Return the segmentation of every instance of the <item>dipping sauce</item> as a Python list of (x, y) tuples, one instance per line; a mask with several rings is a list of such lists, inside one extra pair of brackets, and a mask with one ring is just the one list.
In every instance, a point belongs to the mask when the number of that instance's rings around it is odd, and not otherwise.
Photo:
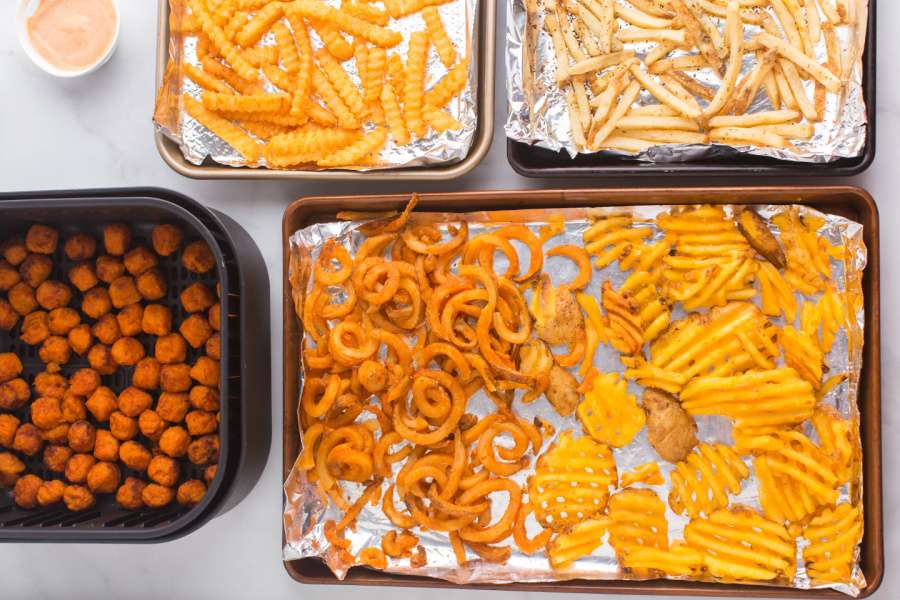
[(81, 71), (94, 65), (105, 57), (114, 41), (117, 29), (117, 12), (111, 0), (42, 0), (34, 13), (28, 20), (28, 32), (34, 50), (50, 64), (62, 70)]

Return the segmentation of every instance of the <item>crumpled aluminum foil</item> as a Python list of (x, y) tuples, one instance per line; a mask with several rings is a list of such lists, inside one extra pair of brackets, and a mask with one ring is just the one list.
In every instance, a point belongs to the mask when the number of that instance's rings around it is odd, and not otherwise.
[[(461, 93), (449, 102), (445, 110), (465, 126), (457, 131), (433, 132), (404, 146), (398, 146), (389, 138), (378, 157), (378, 164), (340, 168), (361, 171), (453, 163), (463, 160), (469, 153), (477, 126), (478, 36), (479, 0), (455, 0), (438, 7), (446, 31), (460, 56), (469, 56), (469, 72), (468, 83)], [(181, 64), (201, 65), (196, 55), (196, 36), (173, 36), (170, 40), (170, 61), (161, 89), (154, 120), (157, 129), (177, 143), (188, 162), (199, 165), (209, 158), (220, 164), (238, 167), (266, 167), (265, 158), (261, 157), (258, 164), (250, 164), (228, 144), (188, 115), (182, 108), (178, 99), (183, 92), (199, 98), (202, 89), (182, 73)], [(388, 55), (398, 52), (405, 63), (410, 33), (426, 29), (421, 14), (413, 14), (403, 18), (392, 20), (388, 27), (403, 34), (403, 42), (388, 51)], [(432, 48), (426, 66), (426, 90), (439, 81), (448, 71)], [(354, 58), (342, 65), (357, 87), (362, 88)], [(309, 30), (313, 52), (324, 46), (314, 29)], [(268, 92), (275, 93), (281, 91), (269, 83), (260, 70), (261, 81)], [(274, 35), (270, 32), (261, 39), (261, 45), (275, 45)], [(185, 10), (181, 0), (170, 0), (172, 12)], [(337, 8), (341, 0), (323, 0)], [(307, 170), (325, 170), (311, 165)]]
[[(635, 154), (617, 150), (586, 151), (578, 149), (571, 135), (571, 127), (565, 93), (555, 84), (556, 58), (552, 41), (543, 26), (543, 9), (529, 18), (525, 5), (536, 0), (508, 0), (506, 48), (508, 116), (505, 127), (507, 138), (555, 151), (564, 150), (573, 158), (580, 153), (595, 153), (660, 163), (697, 161), (742, 153), (800, 162), (825, 163), (842, 158), (859, 156), (865, 147), (867, 116), (862, 84), (863, 74), (862, 57), (865, 45), (868, 13), (868, 0), (851, 0), (856, 5), (856, 26), (842, 25), (835, 28), (843, 51), (841, 78), (846, 84), (840, 95), (828, 93), (825, 113), (821, 121), (814, 124), (814, 135), (808, 140), (792, 141), (794, 147), (779, 148), (747, 146), (680, 144), (659, 145)], [(720, 80), (710, 68), (690, 72), (700, 82), (716, 91)], [(774, 109), (762, 88), (746, 113), (760, 112)], [(654, 47), (653, 43), (626, 43), (624, 49), (633, 49), (639, 58)], [(814, 48), (816, 59), (821, 64), (827, 63), (827, 51), (823, 39)], [(657, 104), (657, 99), (644, 89), (635, 105)], [(745, 23), (745, 35), (747, 39), (762, 31), (761, 27)], [(753, 69), (756, 62), (749, 54), (745, 58), (741, 76)], [(815, 81), (805, 81), (807, 97), (813, 98)], [(724, 19), (712, 19), (724, 31)], [(691, 53), (682, 50), (672, 52), (672, 57)], [(702, 107), (707, 104), (705, 100), (697, 98)], [(629, 26), (620, 20), (620, 26)]]
[[(469, 550), (467, 565), (458, 566), (446, 534), (412, 529), (427, 552), (427, 566), (411, 569), (408, 559), (388, 559), (387, 572), (440, 578), (459, 584), (529, 582), (543, 582), (576, 579), (601, 580), (638, 579), (620, 571), (613, 548), (607, 543), (563, 572), (551, 570), (545, 554), (525, 555), (508, 539), (513, 554), (507, 563), (499, 565), (482, 561)], [(283, 560), (321, 557), (338, 578), (344, 578), (351, 565), (343, 562), (325, 538), (324, 523), (330, 519), (339, 520), (342, 514), (295, 465), (285, 482)], [(594, 209), (524, 210), (454, 214), (412, 213), (411, 222), (450, 223), (468, 222), (470, 237), (508, 223), (524, 223), (538, 235), (540, 227), (549, 224), (557, 226), (564, 220), (564, 231), (544, 243), (545, 252), (558, 244), (580, 245), (592, 211), (633, 214), (636, 220), (648, 220), (643, 226), (654, 228), (654, 241), (663, 237), (652, 221), (671, 206), (637, 206)], [(317, 223), (298, 231), (290, 238), (290, 280), (295, 306), (302, 306), (302, 299), (311, 287), (310, 268), (326, 240), (336, 239), (353, 254), (365, 238), (355, 230), (363, 221)], [(868, 258), (863, 240), (863, 226), (844, 217), (827, 215), (806, 206), (796, 206), (800, 214), (825, 218), (827, 223), (818, 231), (832, 244), (846, 244), (846, 263), (831, 262), (837, 288), (861, 294), (861, 278)], [(857, 399), (863, 347), (852, 341), (842, 328), (826, 361), (831, 373), (848, 372), (848, 379), (828, 393), (822, 401), (858, 423), (859, 415)], [(666, 511), (670, 544), (682, 538), (688, 518), (674, 513), (666, 502), (671, 489), (669, 475), (675, 466), (660, 459), (649, 443), (646, 427), (625, 448), (612, 449), (620, 476), (645, 462), (658, 462), (665, 481), (661, 486), (634, 485), (654, 490), (667, 506)], [(345, 531), (353, 554), (368, 546), (379, 547), (382, 536), (395, 528), (383, 514), (380, 503), (375, 508), (367, 504), (358, 517), (356, 529)], [(583, 428), (575, 415), (561, 417), (543, 397), (530, 404), (513, 403), (516, 414), (530, 421), (537, 415), (552, 424), (556, 432), (545, 439), (539, 456), (567, 429), (579, 435)], [(697, 418), (699, 442), (733, 444), (730, 419), (711, 416)], [(744, 459), (752, 475), (743, 483), (740, 495), (731, 495), (732, 504), (744, 504), (760, 511), (758, 484), (749, 457)], [(601, 285), (608, 278), (617, 289), (628, 275), (614, 264), (594, 273), (586, 292), (599, 298)], [(605, 344), (599, 345), (592, 364), (602, 372), (625, 372), (617, 351)], [(545, 260), (544, 271), (551, 273), (555, 284), (569, 280), (577, 273), (571, 261), (551, 257)], [(466, 411), (480, 417), (495, 413), (496, 406), (482, 391), (470, 398)], [(852, 584), (826, 586), (856, 597), (865, 585), (864, 577), (858, 565), (853, 569)], [(839, 501), (862, 502), (862, 482), (861, 478), (841, 487)], [(803, 589), (813, 588), (802, 563), (802, 540), (798, 537), (798, 568), (792, 587)], [(850, 318), (855, 340), (862, 340), (864, 316), (862, 309)], [(786, 206), (756, 206), (761, 215), (768, 218), (789, 208)], [(523, 486), (534, 468), (536, 457), (529, 466), (510, 478)], [(343, 488), (351, 502), (363, 491), (362, 485), (343, 483)], [(492, 506), (493, 517), (498, 518), (506, 507), (506, 497), (499, 497)], [(495, 269), (502, 273), (507, 264), (504, 256), (496, 254)], [(640, 397), (642, 387), (629, 380), (629, 392)], [(673, 322), (686, 314), (679, 304), (672, 312)], [(528, 249), (519, 248), (521, 265), (528, 264)], [(539, 525), (529, 522), (529, 538), (539, 533)], [(861, 456), (860, 432), (855, 432), (857, 456)], [(807, 424), (805, 433), (817, 442), (815, 430)], [(782, 327), (784, 318), (771, 320)], [(302, 386), (304, 369), (299, 365)], [(394, 464), (395, 475), (402, 463)]]

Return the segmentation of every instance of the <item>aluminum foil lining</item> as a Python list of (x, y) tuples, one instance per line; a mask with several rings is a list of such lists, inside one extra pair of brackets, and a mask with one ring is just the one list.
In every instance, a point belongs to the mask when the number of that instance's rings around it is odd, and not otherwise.
[[(511, 560), (501, 565), (486, 563), (469, 550), (466, 566), (458, 566), (446, 534), (414, 529), (427, 553), (427, 566), (411, 569), (408, 559), (388, 559), (387, 572), (440, 578), (459, 584), (494, 584), (582, 579), (596, 580), (637, 579), (620, 570), (613, 548), (607, 543), (563, 571), (551, 570), (545, 554), (525, 555), (508, 539), (499, 544), (512, 546)], [(290, 560), (312, 557), (322, 558), (338, 578), (344, 578), (351, 565), (344, 563), (337, 552), (330, 552), (323, 525), (329, 519), (339, 520), (343, 513), (306, 480), (305, 473), (294, 467), (285, 482), (284, 535), (283, 559)], [(511, 222), (524, 223), (537, 234), (540, 226), (565, 220), (563, 232), (544, 243), (545, 252), (559, 244), (583, 245), (582, 234), (589, 225), (588, 209), (528, 210), (493, 213), (481, 212), (462, 214), (413, 213), (412, 223), (419, 219), (434, 223), (459, 223), (462, 218), (469, 223), (470, 237)], [(365, 237), (355, 230), (363, 222), (331, 222), (312, 225), (296, 232), (291, 238), (290, 282), (296, 306), (302, 306), (302, 298), (311, 287), (308, 268), (327, 239), (339, 240), (350, 252), (356, 251)], [(845, 263), (831, 262), (837, 288), (861, 294), (861, 277), (867, 261), (862, 225), (839, 216), (823, 214), (806, 206), (797, 206), (800, 215), (816, 216), (827, 220), (818, 232), (833, 244), (846, 244)], [(857, 402), (862, 352), (842, 328), (826, 361), (830, 373), (848, 372), (849, 378), (828, 393), (823, 402), (859, 424)], [(656, 491), (667, 507), (669, 544), (681, 539), (688, 518), (674, 513), (666, 501), (671, 488), (669, 475), (675, 466), (660, 459), (648, 442), (646, 427), (625, 447), (612, 450), (620, 475), (644, 463), (657, 461), (666, 483), (655, 486), (635, 484)], [(368, 546), (379, 547), (383, 534), (396, 529), (383, 514), (380, 503), (374, 507), (367, 505), (360, 513), (355, 530), (346, 530), (353, 554)], [(583, 429), (576, 416), (561, 417), (543, 397), (530, 404), (520, 403), (521, 391), (513, 405), (515, 413), (529, 421), (538, 415), (552, 424), (556, 432), (545, 439), (541, 454), (567, 429), (579, 435)], [(697, 418), (699, 442), (733, 444), (731, 420), (712, 416)], [(752, 476), (743, 482), (740, 495), (731, 495), (732, 504), (743, 504), (761, 511), (758, 483), (748, 456), (744, 458)], [(599, 298), (602, 283), (609, 279), (617, 289), (627, 276), (615, 263), (594, 273), (586, 292)], [(595, 354), (593, 365), (602, 372), (625, 372), (617, 351), (602, 343)], [(571, 279), (577, 272), (573, 264), (563, 258), (546, 257), (544, 267), (557, 284)], [(630, 212), (638, 219), (650, 220), (646, 227), (655, 227), (651, 220), (671, 207), (641, 206), (633, 207), (592, 209), (620, 214)], [(482, 390), (469, 400), (466, 411), (482, 418), (497, 409)], [(825, 585), (856, 597), (866, 582), (858, 563), (859, 547), (851, 584)], [(840, 502), (862, 503), (862, 476), (840, 488)], [(791, 586), (805, 590), (815, 587), (807, 576), (800, 549), (807, 543), (798, 537), (798, 568)], [(861, 309), (849, 319), (854, 331), (853, 339), (861, 340), (865, 317)], [(343, 483), (343, 487), (351, 503), (362, 491), (362, 485)], [(768, 217), (788, 209), (786, 206), (757, 206), (760, 215)], [(524, 487), (537, 458), (528, 467), (511, 477)], [(505, 510), (505, 497), (500, 496), (491, 508), (495, 519)], [(501, 273), (506, 267), (506, 258), (495, 254), (495, 269)], [(629, 380), (629, 392), (640, 397), (642, 387)], [(679, 304), (672, 314), (672, 321), (686, 316)], [(528, 250), (520, 247), (520, 264), (528, 264)], [(805, 426), (805, 433), (814, 441), (819, 441), (812, 426)], [(540, 532), (536, 523), (529, 523), (529, 537)], [(858, 457), (862, 451), (857, 427), (855, 437)], [(655, 228), (652, 242), (662, 237), (662, 232)], [(302, 387), (304, 367), (298, 363)], [(783, 327), (784, 318), (772, 320)], [(394, 465), (395, 476), (400, 463)]]
[[(464, 126), (462, 130), (438, 133), (433, 130), (425, 137), (402, 147), (389, 138), (374, 164), (357, 167), (341, 167), (345, 169), (361, 171), (455, 163), (464, 159), (469, 153), (477, 126), (478, 38), (479, 0), (455, 0), (438, 6), (444, 27), (459, 56), (469, 56), (469, 74), (467, 86), (444, 109)], [(179, 99), (182, 92), (198, 98), (202, 90), (181, 71), (184, 63), (200, 66), (196, 53), (197, 37), (192, 35), (173, 35), (170, 40), (170, 61), (161, 89), (154, 121), (158, 130), (178, 144), (187, 160), (196, 165), (202, 164), (207, 158), (224, 165), (239, 167), (267, 167), (262, 156), (257, 164), (250, 164), (228, 144), (195, 120), (182, 109)], [(421, 14), (416, 13), (400, 19), (393, 19), (388, 27), (402, 34), (403, 42), (388, 51), (388, 55), (399, 53), (405, 64), (409, 39), (413, 32), (426, 30)], [(448, 71), (432, 47), (427, 61), (426, 90), (439, 81)], [(362, 89), (355, 58), (341, 64), (358, 88)], [(315, 30), (310, 28), (309, 33), (314, 52), (324, 46)], [(260, 69), (260, 81), (268, 92), (275, 93), (281, 91), (268, 81)], [(260, 40), (261, 45), (275, 46), (275, 36), (270, 31)], [(181, 0), (170, 0), (172, 12), (185, 10)], [(341, 0), (323, 0), (338, 8)], [(311, 165), (307, 170), (325, 170)]]
[[(869, 0), (850, 0), (851, 10), (855, 9), (855, 24), (836, 27), (842, 51), (840, 77), (845, 84), (841, 94), (828, 93), (825, 112), (820, 122), (814, 124), (814, 135), (808, 140), (794, 140), (785, 148), (742, 146), (682, 144), (659, 145), (635, 154), (617, 150), (600, 150), (601, 154), (658, 163), (695, 161), (731, 156), (740, 153), (800, 162), (825, 163), (839, 159), (859, 156), (865, 148), (867, 116), (862, 84), (863, 76), (862, 56), (865, 46)], [(544, 10), (529, 14), (525, 6), (537, 0), (508, 0), (506, 48), (508, 114), (505, 130), (509, 139), (555, 151), (565, 150), (573, 158), (580, 153), (596, 153), (578, 149), (571, 135), (570, 119), (565, 94), (555, 83), (556, 59), (552, 40), (543, 26)], [(687, 72), (699, 82), (717, 91), (720, 80), (711, 68)], [(761, 89), (746, 113), (766, 111), (775, 108)], [(655, 43), (625, 43), (623, 48), (634, 50), (639, 58), (651, 50)], [(828, 62), (824, 38), (814, 48), (815, 59), (821, 64)], [(657, 99), (643, 89), (635, 105), (658, 104)], [(749, 39), (763, 31), (760, 26), (744, 24), (745, 39)], [(752, 70), (757, 61), (749, 53), (744, 60), (741, 77)], [(807, 97), (813, 98), (815, 83), (811, 80), (804, 82)], [(724, 19), (710, 17), (720, 30), (724, 32)], [(675, 50), (670, 56), (691, 54), (684, 50)], [(619, 26), (623, 28), (630, 25), (619, 19)], [(701, 107), (708, 103), (698, 97)]]

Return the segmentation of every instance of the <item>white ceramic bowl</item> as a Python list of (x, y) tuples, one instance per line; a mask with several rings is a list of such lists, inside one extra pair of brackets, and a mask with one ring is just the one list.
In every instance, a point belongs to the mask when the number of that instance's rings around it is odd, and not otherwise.
[(116, 16), (115, 30), (112, 42), (103, 56), (95, 63), (81, 70), (73, 70), (61, 69), (49, 63), (33, 46), (28, 30), (27, 21), (34, 13), (40, 4), (41, 0), (20, 0), (16, 16), (16, 25), (20, 44), (32, 62), (45, 72), (51, 75), (62, 78), (76, 78), (94, 72), (104, 65), (114, 53), (118, 40), (121, 22), (119, 9), (117, 0), (110, 0)]

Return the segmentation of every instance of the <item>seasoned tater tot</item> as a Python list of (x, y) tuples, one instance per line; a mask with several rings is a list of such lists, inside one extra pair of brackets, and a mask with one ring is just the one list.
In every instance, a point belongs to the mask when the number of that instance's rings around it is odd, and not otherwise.
[(189, 397), (187, 393), (177, 393), (163, 392), (159, 396), (155, 410), (160, 417), (169, 422), (180, 422), (184, 419), (187, 412), (190, 407)]
[(125, 441), (130, 440), (136, 436), (138, 429), (138, 424), (136, 419), (128, 416), (121, 412), (117, 411), (110, 414), (109, 425), (109, 432), (120, 441)]
[(76, 421), (86, 419), (87, 415), (87, 410), (84, 398), (75, 394), (67, 393), (62, 401), (62, 411), (64, 420), (69, 423), (73, 423)]
[(76, 310), (66, 307), (60, 307), (50, 311), (48, 315), (48, 322), (51, 333), (55, 335), (65, 336), (73, 329), (81, 323), (81, 319), (80, 315)]
[[(64, 472), (68, 461), (73, 456), (73, 451), (70, 447), (59, 445), (49, 445), (44, 449), (43, 456), (43, 464), (48, 470), (59, 473)], [(68, 429), (71, 431), (71, 427)]]
[(23, 366), (18, 356), (15, 353), (7, 352), (5, 353), (0, 353), (0, 383), (6, 382), (18, 377), (23, 372)]
[(120, 446), (119, 453), (119, 458), (128, 468), (137, 471), (142, 471), (146, 470), (151, 460), (152, 456), (149, 450), (139, 443), (134, 441), (126, 441)]
[(5, 241), (0, 247), (0, 256), (12, 265), (17, 266), (27, 257), (28, 251), (25, 245), (24, 237), (20, 236), (16, 236)]
[(115, 316), (121, 333), (124, 336), (134, 337), (142, 333), (142, 322), (144, 309), (141, 304), (132, 304), (124, 308)]
[(192, 406), (200, 410), (211, 412), (215, 412), (219, 410), (220, 406), (220, 398), (218, 390), (202, 385), (192, 386), (190, 393), (190, 399)]
[(94, 457), (101, 461), (111, 462), (117, 460), (119, 451), (119, 442), (108, 430), (97, 430), (93, 452)]
[(187, 349), (185, 340), (179, 333), (173, 333), (159, 337), (156, 341), (154, 354), (157, 360), (164, 365), (184, 362), (187, 355)]
[(182, 505), (189, 506), (193, 506), (199, 503), (202, 499), (206, 492), (206, 486), (201, 480), (192, 479), (183, 483), (178, 487), (176, 495), (177, 502)]
[(108, 421), (109, 417), (118, 407), (116, 394), (109, 387), (101, 386), (91, 394), (85, 405), (87, 409), (93, 416), (95, 420), (102, 423)]
[(157, 455), (152, 458), (147, 469), (147, 475), (153, 481), (161, 485), (168, 486), (173, 486), (177, 482), (179, 475), (179, 467), (177, 461), (167, 456), (161, 455)]
[(153, 268), (138, 276), (136, 280), (136, 288), (143, 299), (150, 301), (160, 300), (165, 297), (167, 293), (167, 284), (161, 270), (157, 268)]
[(132, 236), (131, 230), (126, 224), (118, 223), (112, 223), (103, 227), (103, 243), (107, 254), (115, 256), (122, 256), (127, 252), (131, 244)]
[(157, 336), (165, 336), (171, 332), (172, 322), (172, 314), (168, 307), (158, 304), (151, 304), (146, 306), (143, 312), (142, 323), (142, 329), (144, 333)]
[(190, 370), (190, 376), (200, 384), (215, 388), (219, 388), (220, 369), (220, 365), (219, 361), (201, 355), (197, 360), (194, 365)]
[(0, 409), (9, 410), (16, 410), (24, 406), (26, 402), (30, 399), (31, 393), (30, 388), (25, 380), (21, 378), (17, 378), (7, 382), (0, 384)]
[(166, 364), (161, 367), (160, 376), (160, 387), (162, 391), (169, 392), (184, 392), (189, 390), (192, 386), (191, 375), (191, 367), (183, 363), (176, 364)]
[(52, 335), (43, 342), (41, 347), (38, 352), (40, 359), (46, 364), (65, 365), (71, 357), (71, 349), (66, 338), (58, 335)]
[(217, 471), (217, 465), (214, 464), (207, 467), (204, 471), (204, 479), (207, 485), (210, 486), (215, 478)]
[(47, 280), (40, 284), (36, 290), (36, 299), (41, 306), (48, 311), (68, 305), (72, 298), (72, 293), (69, 287), (62, 282), (51, 280)]
[(16, 456), (9, 452), (0, 453), (0, 487), (8, 488), (12, 487), (26, 468), (24, 463)]
[(134, 366), (144, 357), (145, 353), (143, 346), (136, 338), (125, 337), (116, 341), (111, 348), (111, 353), (114, 361), (121, 366)]
[(68, 510), (72, 512), (86, 510), (92, 507), (96, 501), (94, 496), (86, 487), (78, 485), (69, 485), (64, 488), (63, 500)]
[(23, 281), (33, 288), (37, 288), (40, 284), (48, 279), (51, 274), (53, 267), (52, 261), (49, 257), (39, 254), (29, 254), (27, 258), (19, 265), (19, 272)]
[(65, 395), (68, 388), (68, 381), (59, 373), (42, 372), (35, 376), (33, 383), (34, 392), (36, 396), (47, 396), (62, 399)]
[(217, 430), (218, 425), (218, 421), (215, 414), (210, 412), (194, 410), (186, 414), (185, 421), (187, 429), (191, 436), (200, 436), (213, 433)]
[(69, 428), (67, 437), (70, 448), (76, 452), (81, 453), (89, 453), (93, 450), (96, 438), (96, 429), (92, 424), (84, 420), (73, 422)]
[(170, 224), (164, 224), (155, 227), (152, 231), (151, 237), (154, 250), (157, 254), (164, 257), (169, 256), (178, 250), (181, 244), (183, 237), (183, 232), (178, 226)]
[(94, 287), (86, 292), (83, 297), (81, 307), (84, 314), (93, 319), (99, 319), (109, 313), (112, 309), (112, 302), (109, 294), (106, 288), (100, 287)]
[(119, 410), (126, 415), (130, 417), (137, 417), (151, 406), (153, 401), (152, 397), (147, 392), (135, 387), (128, 387), (119, 394), (118, 401)]
[(108, 256), (104, 255), (97, 258), (95, 265), (95, 271), (96, 275), (99, 280), (109, 284), (116, 279), (124, 275), (125, 271), (124, 265), (120, 259), (112, 256)]
[(168, 424), (153, 410), (145, 410), (139, 417), (138, 421), (141, 434), (154, 441), (158, 441)]
[(100, 282), (93, 267), (90, 263), (82, 263), (76, 265), (69, 270), (68, 275), (70, 283), (83, 293), (96, 286)]
[(58, 245), (59, 238), (59, 234), (55, 229), (44, 225), (36, 224), (31, 226), (26, 234), (25, 245), (29, 252), (48, 255), (54, 253)]
[(205, 345), (205, 351), (206, 355), (215, 360), (221, 360), (221, 341), (219, 333), (214, 333), (207, 341)]
[(20, 423), (18, 418), (9, 414), (0, 414), (0, 446), (7, 447), (11, 447), (14, 439), (15, 433)]
[(138, 276), (158, 264), (157, 258), (152, 251), (145, 247), (138, 247), (131, 250), (124, 256), (123, 263), (127, 271), (134, 276)]
[(119, 486), (120, 478), (120, 472), (118, 466), (111, 462), (98, 462), (89, 470), (86, 481), (89, 489), (96, 494), (105, 493), (112, 493), (116, 491)]
[(111, 375), (116, 372), (118, 366), (113, 359), (109, 346), (102, 344), (96, 344), (88, 351), (88, 362), (90, 366), (102, 375)]
[(221, 327), (221, 305), (217, 302), (209, 309), (208, 314), (208, 320), (211, 327), (216, 331), (220, 331)]
[(90, 368), (82, 368), (75, 372), (69, 379), (69, 391), (74, 394), (80, 396), (89, 396), (99, 387), (101, 380), (99, 373)]
[(142, 493), (146, 483), (134, 477), (127, 477), (116, 493), (116, 500), (119, 505), (128, 510), (136, 510), (142, 508), (144, 505), (142, 498)]
[(69, 459), (66, 465), (65, 472), (65, 476), (68, 481), (72, 483), (81, 483), (85, 481), (89, 470), (96, 462), (96, 458), (90, 454), (76, 454)]
[(136, 286), (133, 278), (129, 276), (121, 276), (113, 281), (109, 286), (109, 295), (113, 306), (118, 309), (141, 301), (141, 295)]
[(158, 508), (166, 506), (171, 503), (174, 497), (174, 493), (171, 487), (162, 486), (154, 483), (152, 483), (145, 486), (142, 492), (142, 499), (145, 505), (152, 508)]
[(19, 426), (17, 430), (13, 441), (12, 448), (17, 451), (28, 456), (35, 456), (42, 448), (44, 442), (39, 429), (34, 424), (26, 423)]
[(93, 342), (90, 326), (86, 324), (81, 324), (72, 329), (67, 336), (67, 341), (74, 352), (80, 356), (82, 356), (88, 352)]
[(205, 316), (199, 313), (191, 315), (184, 320), (179, 327), (179, 331), (186, 341), (195, 349), (199, 348), (205, 344), (212, 334), (212, 330)]
[(185, 248), (182, 254), (182, 263), (185, 268), (191, 272), (201, 274), (209, 272), (215, 267), (215, 258), (211, 250), (205, 241), (200, 240), (189, 243)]
[(2, 259), (0, 259), (0, 291), (7, 291), (20, 282), (21, 276), (17, 269)]
[(96, 240), (90, 235), (83, 233), (77, 233), (68, 237), (64, 244), (64, 251), (69, 260), (78, 262), (87, 260), (93, 258), (96, 252)]
[(37, 311), (25, 316), (23, 321), (21, 330), (20, 339), (26, 343), (33, 346), (41, 343), (51, 335), (49, 324), (49, 315), (44, 311)]
[(192, 284), (183, 290), (180, 295), (180, 300), (185, 311), (191, 313), (204, 311), (210, 308), (215, 302), (215, 298), (212, 291), (208, 287), (201, 283), (197, 282)]
[(46, 444), (57, 445), (65, 444), (67, 439), (68, 430), (70, 426), (68, 423), (62, 423), (53, 428), (41, 430), (41, 435), (43, 440)]
[(31, 405), (30, 410), (32, 423), (36, 426), (42, 429), (51, 429), (63, 423), (63, 418), (60, 399), (51, 397), (39, 397)]
[(37, 500), (39, 505), (43, 507), (49, 506), (61, 502), (63, 498), (65, 488), (65, 484), (60, 480), (44, 481), (37, 493)]
[(20, 282), (11, 288), (8, 293), (7, 298), (10, 304), (17, 313), (21, 316), (25, 316), (37, 310), (38, 305), (34, 290), (30, 285), (24, 282)]
[(43, 482), (40, 477), (33, 474), (26, 474), (16, 481), (13, 491), (13, 497), (14, 501), (19, 507), (27, 509), (35, 508), (38, 505), (37, 498), (38, 491)]
[(154, 358), (148, 357), (139, 361), (135, 366), (132, 378), (132, 385), (143, 390), (156, 390), (159, 386), (159, 380), (161, 364)]
[(194, 464), (199, 465), (217, 462), (219, 450), (219, 439), (217, 435), (205, 435), (191, 442), (187, 451), (188, 459)]
[(0, 330), (10, 331), (17, 323), (20, 316), (9, 302), (5, 298), (0, 298)]
[(91, 330), (94, 337), (101, 343), (107, 345), (111, 345), (121, 338), (121, 332), (117, 320), (113, 314), (108, 313), (95, 322)]
[(185, 455), (191, 442), (190, 436), (185, 429), (179, 426), (172, 426), (164, 431), (159, 441), (159, 447), (162, 452), (171, 457), (175, 458), (180, 457)]

